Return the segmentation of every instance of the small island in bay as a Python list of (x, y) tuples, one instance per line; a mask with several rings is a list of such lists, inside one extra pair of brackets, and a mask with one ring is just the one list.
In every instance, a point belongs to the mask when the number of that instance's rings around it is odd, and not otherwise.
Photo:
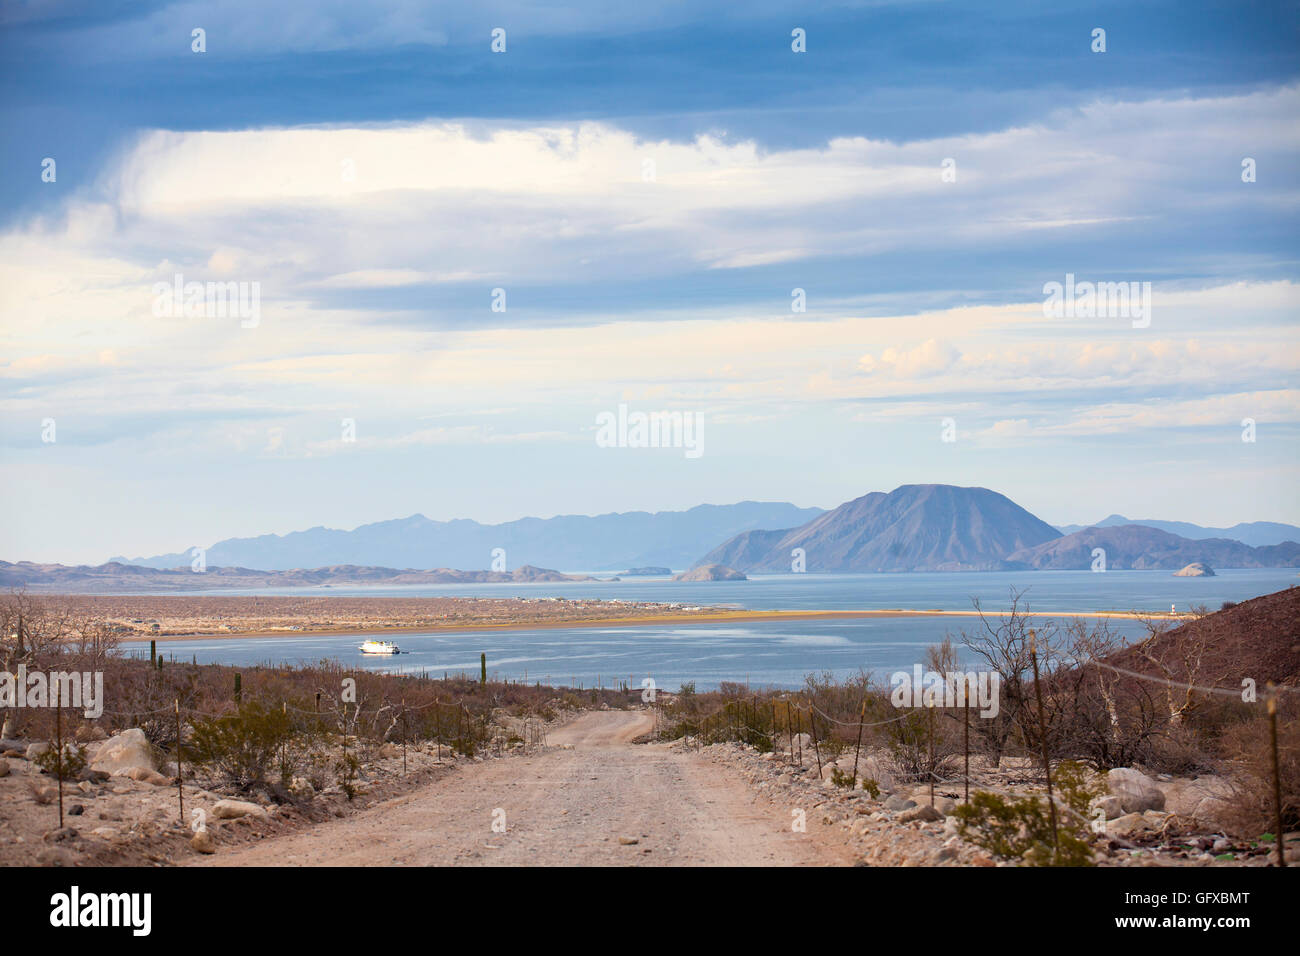
[(706, 564), (674, 576), (673, 581), (724, 581), (747, 580), (747, 576), (741, 572), (721, 564)]
[(1172, 576), (1191, 577), (1216, 576), (1215, 571), (1208, 565), (1202, 562), (1194, 562), (1177, 571)]

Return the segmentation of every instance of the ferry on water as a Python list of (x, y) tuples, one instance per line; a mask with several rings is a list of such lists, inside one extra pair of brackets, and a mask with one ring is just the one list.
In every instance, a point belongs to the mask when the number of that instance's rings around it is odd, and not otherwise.
[(389, 642), (374, 640), (366, 640), (360, 647), (361, 653), (366, 654), (391, 655), (400, 653), (400, 648), (394, 644)]

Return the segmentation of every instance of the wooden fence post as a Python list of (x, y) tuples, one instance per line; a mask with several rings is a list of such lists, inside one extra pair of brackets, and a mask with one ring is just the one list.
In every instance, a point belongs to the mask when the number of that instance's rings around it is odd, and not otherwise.
[(964, 719), (964, 802), (969, 804), (969, 784), (970, 780), (969, 767), (970, 756), (969, 737), (970, 724), (969, 721), (969, 701), (967, 700), (963, 709)]
[(56, 697), (55, 701), (56, 733), (55, 739), (56, 747), (56, 756), (55, 760), (58, 796), (59, 829), (63, 829), (64, 823), (63, 784), (62, 765), (63, 747), (61, 731), (61, 709), (60, 702)]
[(1269, 718), (1275, 812), (1275, 820), (1277, 863), (1278, 867), (1286, 867), (1284, 840), (1277, 732), (1277, 712), (1276, 703), (1277, 693), (1275, 685), (1271, 681), (1266, 685), (1268, 690), (1267, 709)]
[(856, 788), (857, 784), (857, 773), (861, 742), (865, 721), (865, 695), (861, 702), (859, 718), (859, 724), (855, 748), (855, 756), (853, 768), (853, 780), (852, 787)]
[(182, 742), (182, 723), (178, 697), (175, 702), (176, 731), (177, 737), (176, 750), (177, 780), (178, 800), (181, 824), (185, 823), (183, 800), (183, 775), (181, 746)]
[(1038, 719), (1049, 806), (1049, 814), (1052, 832), (1054, 850), (1058, 845), (1057, 817), (1052, 786), (1045, 714), (1043, 708), (1039, 671), (1036, 650), (1036, 630), (1030, 630), (1030, 652), (1038, 710)]
[(809, 707), (810, 725), (811, 734), (818, 770), (818, 776), (820, 781), (822, 770), (822, 763), (820, 757), (819, 745), (815, 725), (816, 709), (814, 704), (810, 703)]

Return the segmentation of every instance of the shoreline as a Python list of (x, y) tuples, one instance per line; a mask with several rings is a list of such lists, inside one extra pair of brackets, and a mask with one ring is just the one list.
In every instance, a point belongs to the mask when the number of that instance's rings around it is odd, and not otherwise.
[[(606, 627), (641, 627), (662, 624), (674, 625), (720, 623), (742, 621), (938, 617), (979, 618), (979, 612), (974, 610), (908, 609), (870, 609), (866, 610), (792, 610), (759, 611), (743, 610), (683, 615), (646, 615), (616, 618), (553, 621), (489, 623), (397, 625), (385, 627), (325, 627), (283, 628), (237, 632), (137, 635), (118, 637), (119, 643), (141, 643), (149, 641), (189, 641), (273, 638), (278, 637), (368, 635), (424, 633), (452, 633), (468, 631), (514, 631)], [(1182, 614), (1103, 611), (1027, 611), (1020, 615), (1035, 618), (1095, 618), (1099, 619), (1184, 621), (1193, 619), (1192, 615)], [(987, 612), (989, 618), (1002, 616)]]

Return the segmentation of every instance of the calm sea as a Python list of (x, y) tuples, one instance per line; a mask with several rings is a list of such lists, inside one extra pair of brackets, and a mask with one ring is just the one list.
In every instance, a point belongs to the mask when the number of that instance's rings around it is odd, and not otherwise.
[[(381, 636), (399, 643), (403, 654), (384, 658), (362, 656), (357, 648), (364, 635), (287, 637), (159, 642), (159, 650), (180, 659), (239, 665), (311, 662), (331, 658), (372, 670), (440, 676), (460, 673), (479, 674), (479, 653), (486, 653), (491, 677), (606, 687), (631, 677), (636, 687), (647, 676), (669, 691), (692, 680), (701, 691), (728, 680), (759, 686), (797, 687), (807, 674), (828, 671), (840, 678), (868, 669), (881, 679), (922, 659), (925, 647), (979, 625), (976, 618), (890, 618), (851, 620), (761, 621), (739, 625), (718, 624), (391, 634)], [(660, 578), (626, 578), (619, 582), (368, 588), (271, 589), (236, 593), (267, 595), (538, 597), (595, 598), (734, 606), (749, 609), (920, 609), (969, 610), (977, 597), (988, 614), (1007, 608), (1011, 589), (1020, 590), (1030, 610), (1084, 612), (1113, 611), (1165, 612), (1203, 604), (1217, 610), (1224, 601), (1240, 601), (1300, 584), (1294, 569), (1225, 570), (1210, 578), (1178, 578), (1165, 571), (925, 573), (870, 575), (787, 574), (758, 576), (742, 582), (686, 583)], [(1140, 622), (1109, 621), (1112, 630), (1134, 639), (1145, 633)]]

